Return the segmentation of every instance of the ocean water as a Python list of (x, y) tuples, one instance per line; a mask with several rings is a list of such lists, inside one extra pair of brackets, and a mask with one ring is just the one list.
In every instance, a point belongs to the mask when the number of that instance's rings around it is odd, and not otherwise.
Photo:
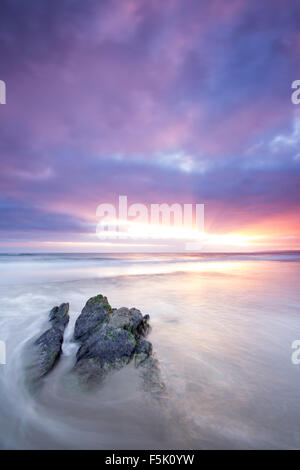
[[(300, 338), (300, 253), (234, 254), (113, 254), (0, 255), (0, 340), (6, 342), (6, 365), (0, 365), (0, 447), (6, 449), (265, 449), (300, 448), (300, 366), (292, 363), (292, 342)], [(113, 307), (135, 307), (150, 315), (152, 328), (149, 339), (159, 360), (166, 393), (159, 400), (143, 390), (136, 370), (131, 364), (110, 377), (98, 388), (89, 392), (74, 390), (64, 380), (74, 363), (77, 346), (71, 341), (75, 321), (88, 298), (99, 293), (106, 295)], [(49, 309), (63, 302), (70, 302), (70, 322), (65, 333), (62, 356), (58, 364), (46, 378), (41, 389), (35, 395), (27, 389), (23, 358), (27, 343), (46, 329)]]

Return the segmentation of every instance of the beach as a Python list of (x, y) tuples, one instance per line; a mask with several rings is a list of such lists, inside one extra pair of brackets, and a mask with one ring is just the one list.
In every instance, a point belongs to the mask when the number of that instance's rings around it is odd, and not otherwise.
[[(300, 339), (299, 316), (300, 297), (299, 292), (300, 254), (291, 253), (213, 254), (62, 254), (0, 255), (0, 339), (6, 343), (6, 365), (0, 365), (1, 396), (0, 407), (0, 446), (4, 449), (208, 449), (297, 448), (300, 444), (300, 406), (299, 401), (300, 367), (292, 363), (292, 341)], [(100, 293), (107, 296), (113, 307), (135, 307), (150, 315), (152, 329), (149, 337), (160, 366), (167, 393), (162, 400), (155, 400), (141, 388), (134, 367), (130, 364), (108, 378), (102, 386), (89, 393), (76, 391), (67, 386), (64, 378), (73, 366), (78, 345), (72, 341), (74, 324), (88, 298)], [(28, 392), (23, 364), (24, 347), (37, 335), (46, 329), (50, 308), (63, 302), (70, 302), (70, 321), (65, 333), (62, 356), (57, 366), (47, 375), (40, 391), (35, 394)]]

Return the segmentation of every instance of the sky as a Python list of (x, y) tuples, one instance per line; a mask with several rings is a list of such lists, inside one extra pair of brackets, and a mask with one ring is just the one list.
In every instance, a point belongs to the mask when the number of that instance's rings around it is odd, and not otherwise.
[[(97, 234), (97, 206), (104, 203), (117, 204), (120, 195), (126, 195), (130, 204), (205, 204), (205, 241), (203, 249), (209, 251), (300, 250), (300, 106), (291, 102), (291, 83), (300, 78), (300, 2), (296, 0), (62, 0), (0, 0), (0, 79), (6, 82), (6, 104), (0, 104), (0, 252), (108, 251), (119, 243), (100, 240)], [(119, 244), (126, 248), (127, 241)]]

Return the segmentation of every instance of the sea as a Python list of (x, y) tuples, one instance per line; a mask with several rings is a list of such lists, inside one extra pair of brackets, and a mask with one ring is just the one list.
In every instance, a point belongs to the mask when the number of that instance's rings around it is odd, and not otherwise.
[[(0, 449), (296, 449), (300, 448), (300, 366), (295, 359), (295, 341), (300, 340), (300, 252), (280, 252), (276, 253), (244, 253), (92, 254), (65, 253), (53, 254), (0, 254), (0, 341), (5, 354), (0, 365)], [(88, 391), (70, 387), (67, 377), (74, 365), (78, 346), (73, 340), (74, 323), (88, 299), (98, 294), (106, 295), (112, 307), (135, 307), (150, 315), (151, 331), (149, 337), (159, 364), (165, 392), (155, 397), (143, 387), (137, 370), (132, 363), (108, 377), (96, 388)], [(48, 316), (50, 308), (63, 302), (70, 302), (70, 321), (65, 333), (62, 355), (57, 365), (44, 379), (39, 389), (34, 392), (28, 387), (24, 359), (25, 351), (35, 338), (49, 327)]]

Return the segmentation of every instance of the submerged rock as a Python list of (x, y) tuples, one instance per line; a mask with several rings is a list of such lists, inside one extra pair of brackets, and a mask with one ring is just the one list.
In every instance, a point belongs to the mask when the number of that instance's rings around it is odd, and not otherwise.
[(52, 369), (62, 353), (63, 333), (69, 321), (69, 303), (64, 303), (59, 306), (54, 307), (50, 312), (49, 316), (49, 320), (52, 325), (52, 327), (45, 332), (31, 345), (30, 358), (27, 368), (29, 370), (30, 378), (35, 380), (40, 378), (47, 374)]
[(143, 339), (140, 339), (137, 344), (134, 353), (135, 353), (134, 358), (136, 367), (137, 367), (143, 363), (152, 353), (152, 345), (150, 342)]

